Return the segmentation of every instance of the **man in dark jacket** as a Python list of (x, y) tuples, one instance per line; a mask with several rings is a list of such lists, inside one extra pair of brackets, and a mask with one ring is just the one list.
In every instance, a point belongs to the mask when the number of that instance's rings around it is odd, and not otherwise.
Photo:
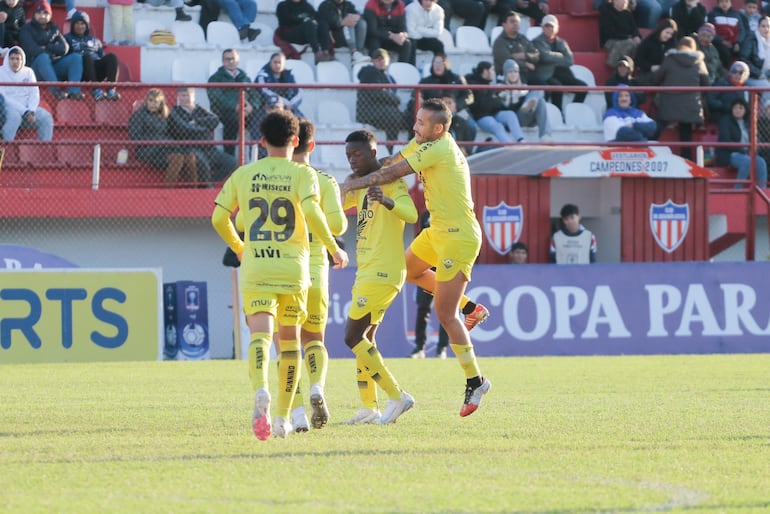
[[(71, 18), (71, 31), (65, 37), (70, 46), (70, 53), (82, 55), (83, 65), (83, 82), (108, 82), (113, 83), (117, 81), (119, 65), (118, 57), (112, 53), (105, 54), (101, 41), (90, 33), (90, 19), (88, 13), (76, 11)], [(95, 88), (92, 95), (96, 101), (105, 99), (114, 100), (119, 100), (120, 96), (114, 87), (109, 87), (106, 92), (101, 88)]]
[(276, 13), (278, 20), (278, 27), (274, 34), (274, 41), (284, 52), (288, 58), (299, 58), (297, 53), (289, 43), (309, 45), (314, 53), (316, 63), (326, 61), (333, 60), (328, 51), (328, 46), (323, 46), (319, 37), (319, 26), (316, 20), (317, 12), (306, 0), (284, 0), (277, 4)]
[[(629, 86), (640, 86), (639, 81), (633, 77), (634, 71), (634, 62), (632, 58), (628, 56), (623, 56), (617, 63), (614, 74), (609, 77), (605, 83), (608, 86), (616, 86), (622, 84)], [(646, 101), (646, 94), (642, 91), (635, 91), (631, 93), (634, 98), (634, 105), (638, 106), (642, 104)], [(605, 94), (607, 108), (613, 107), (613, 92), (608, 90)]]
[[(570, 68), (574, 61), (573, 54), (567, 42), (558, 36), (559, 26), (558, 19), (552, 15), (546, 15), (542, 21), (543, 33), (533, 40), (533, 44), (540, 54), (539, 60), (534, 71), (528, 78), (528, 84), (532, 85), (577, 86), (588, 86), (585, 82), (576, 78)], [(549, 100), (564, 112), (564, 107), (562, 103), (563, 93), (559, 91), (551, 91)], [(587, 94), (586, 92), (576, 92), (573, 102), (583, 102)]]
[(364, 16), (367, 26), (367, 32), (366, 45), (371, 54), (378, 49), (383, 49), (398, 52), (400, 62), (415, 64), (415, 48), (406, 31), (405, 6), (402, 0), (367, 0), (364, 11)]
[[(170, 137), (176, 140), (185, 141), (195, 140), (208, 141), (213, 140), (213, 131), (219, 124), (219, 120), (216, 115), (195, 103), (195, 89), (190, 87), (181, 87), (178, 91), (178, 102), (169, 115), (167, 131)], [(193, 145), (184, 147), (196, 155), (199, 177), (204, 182), (223, 180), (237, 168), (237, 162), (233, 156), (219, 150), (215, 146), (207, 145), (197, 146)]]
[[(207, 92), (212, 110), (223, 124), (223, 140), (237, 140), (241, 113), (239, 104), (240, 90), (233, 88), (209, 88)], [(233, 49), (225, 49), (222, 54), (222, 64), (209, 79), (208, 83), (252, 83), (245, 71), (239, 68), (240, 58), (239, 53)], [(252, 88), (244, 90), (245, 94), (243, 112), (245, 117), (244, 124), (246, 134), (250, 133), (257, 121), (256, 115), (262, 104), (261, 98), (258, 91)], [(231, 155), (235, 155), (235, 145), (224, 145), (224, 151)]]
[(6, 48), (10, 48), (18, 44), (19, 34), (21, 27), (25, 23), (26, 17), (24, 9), (18, 0), (0, 0), (0, 46)]
[[(358, 77), (361, 84), (385, 84), (382, 89), (362, 89), (357, 91), (356, 114), (357, 122), (370, 124), (379, 129), (385, 130), (387, 139), (391, 141), (397, 140), (399, 131), (409, 129), (408, 117), (400, 110), (400, 100), (394, 89), (395, 80), (386, 70), (391, 61), (388, 52), (383, 49), (376, 49), (371, 54), (373, 64), (362, 67), (359, 72)], [(392, 153), (392, 145), (388, 145), (388, 150)]]
[(319, 27), (319, 35), (322, 47), (326, 41), (329, 48), (349, 47), (351, 54), (351, 61), (355, 63), (367, 61), (368, 57), (364, 54), (367, 32), (367, 25), (361, 14), (357, 12), (355, 5), (348, 0), (324, 0), (318, 7), (317, 19)]
[[(33, 18), (30, 22), (23, 25), (20, 31), (20, 44), (38, 80), (52, 82), (58, 81), (81, 82), (83, 73), (83, 62), (82, 55), (77, 53), (69, 53), (70, 48), (68, 43), (57, 25), (51, 22), (52, 8), (46, 0), (39, 0), (35, 6)], [(70, 98), (80, 100), (84, 98), (80, 87), (67, 87), (67, 93), (58, 88), (51, 88), (52, 94), (58, 99)]]

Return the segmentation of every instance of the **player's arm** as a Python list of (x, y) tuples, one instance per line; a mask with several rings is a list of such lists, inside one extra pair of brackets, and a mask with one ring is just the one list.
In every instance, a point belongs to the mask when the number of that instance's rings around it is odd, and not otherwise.
[(380, 169), (365, 176), (354, 178), (350, 177), (342, 184), (341, 189), (343, 193), (353, 190), (361, 189), (376, 185), (380, 185), (389, 183), (415, 172), (405, 159), (391, 165)]
[(321, 206), (326, 218), (327, 224), (331, 232), (335, 236), (342, 235), (347, 229), (348, 221), (344, 211), (340, 197), (339, 187), (336, 181), (330, 177), (328, 187), (328, 193), (326, 190), (321, 196)]
[(311, 196), (304, 199), (301, 204), (303, 209), (310, 232), (316, 237), (318, 237), (327, 250), (332, 256), (335, 263), (335, 269), (340, 269), (345, 267), (348, 262), (348, 258), (347, 253), (338, 246), (326, 222), (324, 214), (316, 197)]
[(407, 193), (399, 195), (393, 199), (394, 203), (394, 206), (392, 210), (398, 217), (408, 223), (415, 223), (418, 218), (418, 213), (411, 196)]
[(416, 208), (403, 181), (400, 180), (392, 184), (387, 185), (385, 189), (378, 186), (373, 186), (369, 188), (367, 195), (370, 201), (376, 201), (382, 204), (386, 208), (391, 211), (399, 218), (409, 223), (414, 223), (418, 216)]
[(230, 220), (231, 212), (217, 204), (215, 207), (211, 218), (212, 226), (229, 247), (233, 250), (234, 253), (240, 257), (244, 249), (244, 243), (239, 236), (233, 224)]

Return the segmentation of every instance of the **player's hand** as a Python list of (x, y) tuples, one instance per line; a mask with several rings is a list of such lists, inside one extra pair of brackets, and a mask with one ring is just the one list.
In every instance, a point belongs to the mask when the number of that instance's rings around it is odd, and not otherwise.
[(243, 262), (242, 261), (243, 252), (240, 252), (236, 254), (237, 257), (239, 262)]
[(332, 258), (335, 264), (334, 263), (333, 269), (341, 269), (345, 268), (348, 264), (349, 260), (348, 255), (344, 250), (340, 249), (332, 255)]
[(367, 191), (367, 197), (370, 202), (374, 201), (382, 203), (383, 199), (385, 196), (380, 186), (374, 185), (376, 186), (370, 186)]

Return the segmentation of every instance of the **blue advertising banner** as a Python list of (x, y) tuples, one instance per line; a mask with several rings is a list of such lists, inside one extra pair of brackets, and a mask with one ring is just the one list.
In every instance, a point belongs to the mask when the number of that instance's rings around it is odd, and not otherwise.
[[(490, 319), (473, 330), (472, 337), (478, 356), (491, 356), (754, 353), (770, 353), (770, 263), (756, 262), (724, 263), (693, 262), (689, 263), (642, 263), (563, 266), (543, 264), (513, 265), (477, 265), (466, 294), (490, 308)], [(406, 357), (413, 349), (415, 314), (415, 287), (408, 284), (388, 311), (377, 333), (378, 346), (385, 357)], [(331, 299), (326, 341), (331, 357), (351, 357), (352, 353), (343, 343), (344, 327), (355, 269), (331, 272)], [(438, 325), (433, 315), (429, 325), (429, 344), (426, 350), (429, 355), (435, 342)]]

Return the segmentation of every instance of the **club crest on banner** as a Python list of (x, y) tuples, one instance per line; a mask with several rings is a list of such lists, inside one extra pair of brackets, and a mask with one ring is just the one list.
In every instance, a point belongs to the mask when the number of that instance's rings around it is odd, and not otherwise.
[(671, 253), (679, 247), (686, 237), (690, 221), (688, 204), (676, 204), (670, 199), (664, 204), (651, 204), (649, 217), (651, 230), (655, 240), (662, 249), (667, 253)]
[(523, 226), (523, 210), (522, 205), (510, 206), (502, 201), (495, 207), (483, 206), (482, 223), (486, 237), (488, 241), (497, 253), (504, 255), (508, 253), (513, 245), (519, 240)]

